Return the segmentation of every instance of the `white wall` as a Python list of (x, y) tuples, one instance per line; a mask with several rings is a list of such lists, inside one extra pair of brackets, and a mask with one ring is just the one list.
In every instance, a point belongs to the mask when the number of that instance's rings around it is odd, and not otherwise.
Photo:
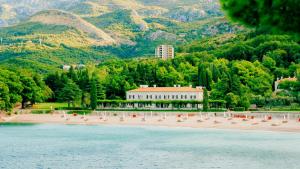
[[(203, 92), (130, 92), (130, 91), (126, 93), (126, 99), (129, 100), (194, 100), (203, 101)], [(134, 99), (133, 97), (134, 95)], [(148, 99), (147, 97), (148, 95)], [(151, 97), (152, 95), (152, 99)], [(174, 99), (173, 97), (174, 95)], [(182, 97), (183, 95), (183, 99)], [(177, 96), (179, 97), (176, 97)], [(185, 97), (186, 96), (188, 97)]]

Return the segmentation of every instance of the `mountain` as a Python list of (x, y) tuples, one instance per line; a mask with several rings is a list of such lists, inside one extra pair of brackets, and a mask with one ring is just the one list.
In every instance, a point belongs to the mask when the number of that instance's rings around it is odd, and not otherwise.
[(31, 17), (29, 21), (32, 22), (36, 22), (49, 25), (62, 25), (70, 27), (77, 29), (77, 30), (85, 33), (90, 37), (97, 40), (100, 44), (110, 45), (115, 43), (115, 40), (113, 39), (107, 34), (102, 30), (98, 28), (92, 24), (77, 16), (73, 14), (61, 11), (55, 10), (51, 10), (47, 11), (43, 11), (38, 13)]
[(40, 11), (54, 9), (62, 10), (74, 13), (81, 16), (96, 16), (107, 13), (111, 12), (118, 9), (127, 9), (134, 10), (143, 16), (167, 17), (181, 21), (191, 21), (196, 19), (200, 19), (206, 17), (217, 16), (221, 16), (219, 4), (217, 0), (189, 0), (185, 1), (179, 0), (113, 0), (57, 0), (53, 1), (45, 0), (0, 0), (0, 26), (6, 26), (18, 23)]
[(106, 58), (117, 57), (125, 58), (136, 57), (149, 57), (153, 56), (154, 50), (157, 45), (164, 44), (181, 45), (191, 41), (221, 34), (244, 31), (244, 28), (238, 25), (232, 24), (226, 20), (220, 10), (220, 6), (217, 0), (150, 0), (57, 0), (53, 1), (45, 0), (0, 0), (0, 65), (6, 65), (20, 67), (26, 67), (40, 71), (48, 70), (56, 70), (63, 64), (74, 64), (92, 62), (97, 63)]

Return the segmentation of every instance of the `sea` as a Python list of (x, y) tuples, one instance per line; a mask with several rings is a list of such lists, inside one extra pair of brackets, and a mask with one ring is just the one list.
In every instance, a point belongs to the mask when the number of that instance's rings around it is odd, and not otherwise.
[(0, 126), (0, 169), (300, 169), (300, 133), (276, 132), (208, 129), (174, 128), (149, 126), (122, 126), (100, 125), (96, 126), (80, 125), (27, 124), (13, 123), (2, 123)]

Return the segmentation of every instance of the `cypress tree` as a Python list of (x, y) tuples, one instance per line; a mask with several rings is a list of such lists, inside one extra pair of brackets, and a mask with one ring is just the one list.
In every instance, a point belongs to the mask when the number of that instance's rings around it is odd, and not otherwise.
[(105, 100), (106, 98), (105, 90), (102, 84), (98, 83), (97, 84), (97, 96), (98, 100)]
[(212, 67), (212, 78), (214, 82), (218, 82), (220, 74), (220, 73), (217, 67), (213, 64)]
[(90, 93), (91, 101), (91, 107), (93, 110), (97, 108), (97, 98), (98, 100), (97, 95), (97, 83), (96, 79), (93, 79), (91, 83), (91, 95)]
[(203, 111), (208, 111), (209, 107), (209, 99), (208, 92), (206, 88), (204, 88), (203, 103)]
[(207, 85), (207, 75), (204, 65), (200, 64), (198, 67), (198, 82), (199, 86), (203, 86), (206, 87)]
[(208, 89), (206, 90), (211, 90), (212, 78), (212, 72), (210, 70), (206, 70), (205, 74), (206, 72), (206, 84), (204, 86)]

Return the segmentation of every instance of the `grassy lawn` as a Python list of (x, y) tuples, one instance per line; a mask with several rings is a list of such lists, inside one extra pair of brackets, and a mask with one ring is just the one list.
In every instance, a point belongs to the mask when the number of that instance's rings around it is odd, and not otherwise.
[(68, 104), (66, 103), (37, 103), (39, 104), (35, 104), (32, 108), (33, 109), (44, 109), (49, 110), (51, 109), (51, 105), (53, 110), (56, 108), (63, 107), (68, 107)]

